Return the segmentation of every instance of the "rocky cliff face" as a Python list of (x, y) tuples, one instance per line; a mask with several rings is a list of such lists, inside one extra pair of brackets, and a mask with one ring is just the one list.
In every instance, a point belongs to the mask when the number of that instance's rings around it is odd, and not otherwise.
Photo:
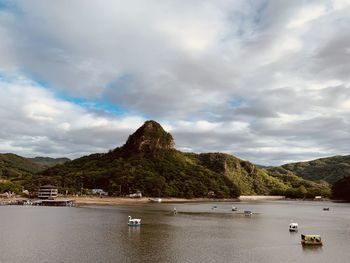
[(124, 153), (128, 155), (143, 155), (154, 154), (160, 151), (167, 150), (171, 150), (175, 149), (175, 143), (173, 138), (171, 134), (166, 132), (159, 123), (151, 120), (145, 122), (136, 132), (129, 136), (128, 140), (122, 148)]

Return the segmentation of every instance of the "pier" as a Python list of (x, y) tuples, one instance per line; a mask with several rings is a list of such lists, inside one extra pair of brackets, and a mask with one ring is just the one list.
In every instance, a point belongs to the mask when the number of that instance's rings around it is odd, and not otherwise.
[(13, 205), (33, 206), (61, 206), (71, 207), (75, 206), (75, 201), (73, 200), (4, 200), (0, 201), (0, 206)]

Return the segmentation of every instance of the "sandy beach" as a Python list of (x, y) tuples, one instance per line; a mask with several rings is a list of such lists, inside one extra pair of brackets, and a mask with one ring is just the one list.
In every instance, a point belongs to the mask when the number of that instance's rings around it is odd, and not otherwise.
[[(74, 197), (56, 198), (56, 200), (62, 199), (67, 199), (74, 200), (76, 204), (85, 205), (137, 205), (142, 204), (151, 203), (150, 199), (151, 197), (136, 198), (112, 197), (94, 197), (88, 196), (90, 197)], [(201, 198), (195, 198), (191, 199), (179, 198), (161, 198), (161, 203), (186, 203), (195, 202), (193, 203), (202, 202), (236, 202), (240, 199), (223, 199)]]
[[(137, 205), (142, 204), (151, 203), (150, 199), (151, 197), (136, 198), (118, 197), (93, 197), (89, 196), (85, 197), (78, 197), (72, 196), (74, 197), (57, 198), (57, 200), (62, 199), (68, 199), (75, 200), (76, 204), (87, 205)], [(249, 201), (253, 201), (276, 200), (281, 200), (285, 198), (282, 196), (242, 196), (238, 198), (226, 199), (201, 198), (186, 199), (184, 198), (162, 198), (162, 203), (191, 203), (208, 202), (230, 202)]]

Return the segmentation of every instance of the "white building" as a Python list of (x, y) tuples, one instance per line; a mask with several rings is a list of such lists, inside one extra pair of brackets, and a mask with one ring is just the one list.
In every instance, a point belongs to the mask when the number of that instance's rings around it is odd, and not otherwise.
[(38, 198), (43, 199), (54, 199), (58, 194), (58, 190), (55, 186), (49, 185), (43, 185), (45, 186), (40, 186), (38, 193)]

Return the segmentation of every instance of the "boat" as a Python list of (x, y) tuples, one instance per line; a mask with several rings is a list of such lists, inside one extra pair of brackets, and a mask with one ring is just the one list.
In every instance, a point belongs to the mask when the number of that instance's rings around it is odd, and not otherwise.
[(127, 217), (129, 218), (128, 222), (128, 226), (140, 226), (141, 224), (141, 219), (135, 219), (134, 217), (134, 220), (131, 216)]
[(298, 230), (298, 223), (290, 223), (289, 226), (289, 231), (292, 232), (297, 232)]
[(232, 211), (238, 211), (238, 208), (234, 206), (232, 206)]
[(162, 199), (160, 198), (149, 198), (149, 201), (156, 203), (161, 203), (162, 201)]
[(253, 214), (252, 211), (248, 210), (245, 210), (244, 213), (244, 215), (249, 216), (251, 216)]
[(301, 234), (301, 244), (304, 246), (322, 246), (322, 240), (320, 235), (307, 235)]
[(325, 207), (327, 208), (323, 208), (323, 211), (329, 211), (330, 210), (329, 207)]

